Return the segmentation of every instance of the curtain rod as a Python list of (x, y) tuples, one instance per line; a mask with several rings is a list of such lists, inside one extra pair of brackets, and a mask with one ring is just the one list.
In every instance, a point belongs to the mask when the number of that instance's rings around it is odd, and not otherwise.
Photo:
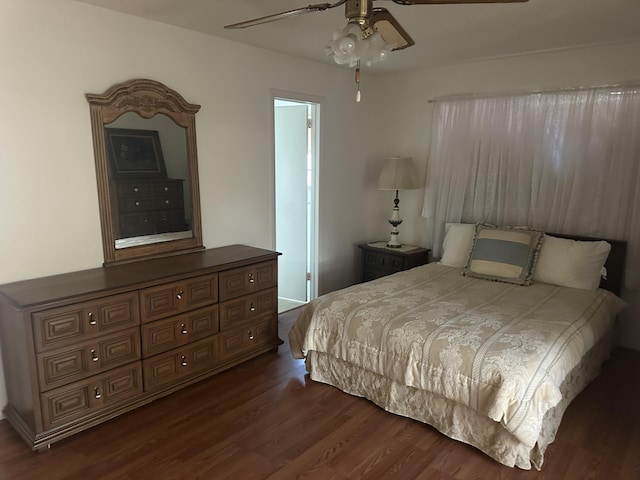
[(635, 83), (623, 84), (611, 84), (592, 86), (584, 86), (548, 89), (533, 91), (524, 91), (498, 92), (483, 94), (475, 94), (467, 93), (441, 96), (428, 100), (428, 103), (433, 103), (441, 101), (456, 100), (478, 99), (502, 97), (529, 95), (531, 95), (572, 92), (596, 89), (612, 88), (627, 89), (640, 89), (640, 83), (634, 82)]

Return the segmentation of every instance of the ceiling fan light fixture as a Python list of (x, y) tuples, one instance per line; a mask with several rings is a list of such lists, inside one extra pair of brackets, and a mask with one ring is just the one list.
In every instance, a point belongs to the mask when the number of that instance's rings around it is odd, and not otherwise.
[(385, 59), (394, 48), (394, 45), (387, 42), (384, 39), (378, 32), (363, 34), (368, 27), (366, 25), (362, 26), (356, 23), (348, 23), (343, 30), (334, 32), (333, 39), (326, 48), (326, 52), (328, 56), (333, 56), (334, 61), (338, 64), (354, 67), (360, 62), (368, 66), (370, 66)]
[[(400, 24), (386, 8), (373, 8), (373, 0), (335, 0), (334, 3), (311, 4), (307, 6), (225, 26), (229, 29), (245, 28), (308, 13), (320, 12), (344, 5), (347, 25), (342, 31), (335, 31), (333, 39), (325, 48), (326, 55), (332, 57), (337, 64), (345, 64), (355, 68), (355, 81), (357, 86), (356, 101), (360, 102), (360, 63), (370, 66), (384, 60), (392, 51), (405, 49), (415, 44), (413, 40)], [(526, 2), (530, 0), (392, 0), (395, 4), (404, 5), (431, 5), (485, 3), (503, 3)]]
[(366, 39), (359, 43), (360, 51), (359, 49), (360, 60), (365, 63), (365, 65), (370, 66), (386, 59), (395, 46), (387, 42), (386, 42), (379, 32), (376, 31)]
[(332, 57), (337, 64), (344, 65), (348, 65), (352, 67), (356, 66), (358, 60), (357, 51), (361, 36), (360, 30), (358, 26), (353, 24), (348, 24), (343, 30), (336, 30), (333, 35), (333, 40), (327, 45), (326, 50), (327, 55)]
[(341, 39), (339, 44), (339, 48), (340, 52), (346, 55), (352, 54), (355, 50), (357, 39), (353, 35), (348, 35)]

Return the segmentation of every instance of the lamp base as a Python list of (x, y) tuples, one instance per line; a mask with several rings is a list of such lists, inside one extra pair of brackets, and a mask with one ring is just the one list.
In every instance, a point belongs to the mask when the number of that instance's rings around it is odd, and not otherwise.
[(399, 232), (398, 227), (403, 221), (400, 217), (399, 210), (399, 203), (398, 192), (396, 189), (396, 196), (394, 200), (394, 205), (391, 218), (388, 220), (392, 228), (390, 233), (390, 237), (389, 241), (386, 246), (389, 248), (401, 248), (402, 244), (398, 240), (398, 236)]
[(391, 248), (401, 248), (403, 245), (397, 241), (397, 237), (396, 239), (393, 233), (389, 241), (386, 245), (386, 247)]

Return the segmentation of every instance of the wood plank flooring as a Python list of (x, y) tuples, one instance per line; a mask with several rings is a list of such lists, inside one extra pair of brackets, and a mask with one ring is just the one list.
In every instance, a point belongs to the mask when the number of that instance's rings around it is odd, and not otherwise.
[[(555, 442), (549, 447), (542, 472), (506, 468), (473, 448), (446, 438), (429, 426), (385, 412), (368, 401), (345, 394), (332, 387), (308, 380), (302, 360), (293, 360), (286, 341), (276, 353), (269, 353), (191, 387), (68, 439), (55, 443), (49, 451), (40, 454), (32, 452), (5, 421), (0, 421), (0, 480), (60, 479), (167, 480), (176, 479), (291, 480), (397, 479), (460, 480), (583, 480), (587, 479), (640, 480), (640, 352), (618, 349), (605, 365), (602, 375), (577, 398), (566, 413)], [(298, 312), (294, 310), (280, 316), (280, 336), (286, 340), (288, 331)]]

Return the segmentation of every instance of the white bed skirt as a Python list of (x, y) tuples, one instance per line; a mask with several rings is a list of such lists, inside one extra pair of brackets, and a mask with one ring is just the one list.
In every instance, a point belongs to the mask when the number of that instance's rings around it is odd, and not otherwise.
[(432, 426), (450, 438), (472, 445), (504, 465), (529, 470), (532, 466), (540, 471), (543, 464), (545, 451), (554, 439), (564, 413), (570, 402), (599, 374), (602, 363), (609, 357), (614, 334), (610, 333), (591, 349), (578, 366), (574, 368), (560, 386), (563, 398), (559, 404), (547, 412), (536, 444), (531, 447), (522, 443), (498, 423), (468, 407), (432, 393), (403, 385), (374, 373), (361, 369), (327, 354), (311, 351), (307, 352), (306, 365), (312, 380), (328, 384), (350, 394), (368, 399), (389, 412), (417, 420)]

